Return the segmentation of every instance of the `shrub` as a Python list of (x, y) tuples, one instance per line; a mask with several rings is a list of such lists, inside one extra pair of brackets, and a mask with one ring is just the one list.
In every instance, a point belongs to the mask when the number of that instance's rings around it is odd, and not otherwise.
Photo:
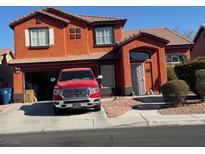
[(169, 66), (167, 66), (167, 79), (168, 81), (172, 80), (176, 80), (177, 78), (174, 68), (175, 67)]
[(185, 81), (181, 80), (171, 80), (173, 81), (169, 81), (162, 86), (162, 91), (163, 97), (165, 102), (170, 102), (176, 104), (184, 104), (186, 102), (186, 98), (188, 94), (189, 90), (189, 86), (188, 85)]
[(205, 57), (197, 57), (199, 58), (192, 59), (188, 61), (183, 64), (176, 65), (174, 69), (175, 69), (176, 74), (179, 80), (180, 79), (186, 81), (190, 88), (194, 93), (198, 94), (196, 88), (196, 79), (195, 72), (200, 69), (205, 69)]
[(205, 69), (200, 69), (202, 70), (197, 70), (196, 73), (196, 88), (197, 92), (203, 101), (204, 99), (205, 101)]

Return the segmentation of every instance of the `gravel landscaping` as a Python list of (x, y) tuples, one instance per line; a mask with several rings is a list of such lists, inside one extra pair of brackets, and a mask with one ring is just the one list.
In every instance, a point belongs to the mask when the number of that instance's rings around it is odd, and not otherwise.
[(160, 114), (165, 115), (170, 115), (185, 114), (205, 114), (205, 102), (200, 103), (188, 104), (187, 104), (183, 106), (175, 107), (163, 108), (158, 111)]
[(102, 103), (102, 107), (103, 106), (108, 117), (109, 118), (114, 118), (120, 116), (124, 114), (130, 110), (132, 109), (132, 107), (137, 105), (141, 103), (141, 102), (136, 101), (136, 100), (125, 98), (118, 98), (116, 99), (115, 99), (111, 101), (107, 101)]

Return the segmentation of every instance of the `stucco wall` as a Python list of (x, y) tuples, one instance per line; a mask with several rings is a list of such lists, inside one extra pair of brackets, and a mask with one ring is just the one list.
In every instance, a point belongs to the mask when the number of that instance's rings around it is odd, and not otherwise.
[(186, 48), (174, 47), (168, 47), (170, 48), (166, 48), (166, 53), (179, 53), (185, 55), (187, 59), (190, 59), (191, 55), (190, 50), (190, 48)]
[[(121, 61), (122, 74), (121, 79), (121, 83), (125, 88), (123, 93), (126, 93), (127, 96), (131, 92), (132, 84), (131, 74), (130, 63), (130, 59), (129, 54), (132, 49), (150, 51), (151, 57), (151, 78), (149, 74), (145, 74), (146, 84), (146, 89), (148, 92), (151, 88), (155, 93), (159, 92), (159, 87), (167, 81), (166, 66), (166, 64), (165, 59), (166, 61), (165, 53), (165, 49), (164, 46), (166, 45), (161, 42), (155, 40), (144, 36), (141, 36), (133, 41), (128, 43), (122, 47), (120, 51)], [(146, 70), (148, 66), (148, 65), (146, 63), (145, 68)]]

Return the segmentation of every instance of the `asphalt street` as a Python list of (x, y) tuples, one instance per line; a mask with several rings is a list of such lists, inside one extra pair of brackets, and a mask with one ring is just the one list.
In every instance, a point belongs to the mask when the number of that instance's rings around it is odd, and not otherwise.
[(200, 147), (205, 146), (205, 125), (199, 125), (197, 126), (178, 126), (150, 127), (142, 128), (144, 127), (132, 128), (123, 128), (101, 129), (93, 129), (87, 130), (69, 131), (47, 132), (34, 133), (14, 134), (8, 134), (0, 135), (0, 146), (10, 146), (14, 147), (18, 146), (23, 147), (150, 147), (148, 146), (155, 147)]

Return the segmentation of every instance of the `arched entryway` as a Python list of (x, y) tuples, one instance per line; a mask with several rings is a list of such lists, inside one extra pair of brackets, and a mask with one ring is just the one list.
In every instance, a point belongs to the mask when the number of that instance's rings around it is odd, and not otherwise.
[[(149, 50), (134, 49), (130, 51), (130, 68), (131, 72), (132, 88), (134, 94), (137, 95), (142, 95), (146, 94), (147, 91), (146, 86), (146, 75), (145, 67), (148, 68), (146, 67), (150, 66), (149, 70), (150, 68), (151, 70), (151, 65), (144, 64), (146, 63), (144, 62), (151, 61), (151, 54)], [(147, 78), (147, 80), (151, 80), (151, 78)], [(148, 82), (150, 82), (151, 81), (147, 81)]]

